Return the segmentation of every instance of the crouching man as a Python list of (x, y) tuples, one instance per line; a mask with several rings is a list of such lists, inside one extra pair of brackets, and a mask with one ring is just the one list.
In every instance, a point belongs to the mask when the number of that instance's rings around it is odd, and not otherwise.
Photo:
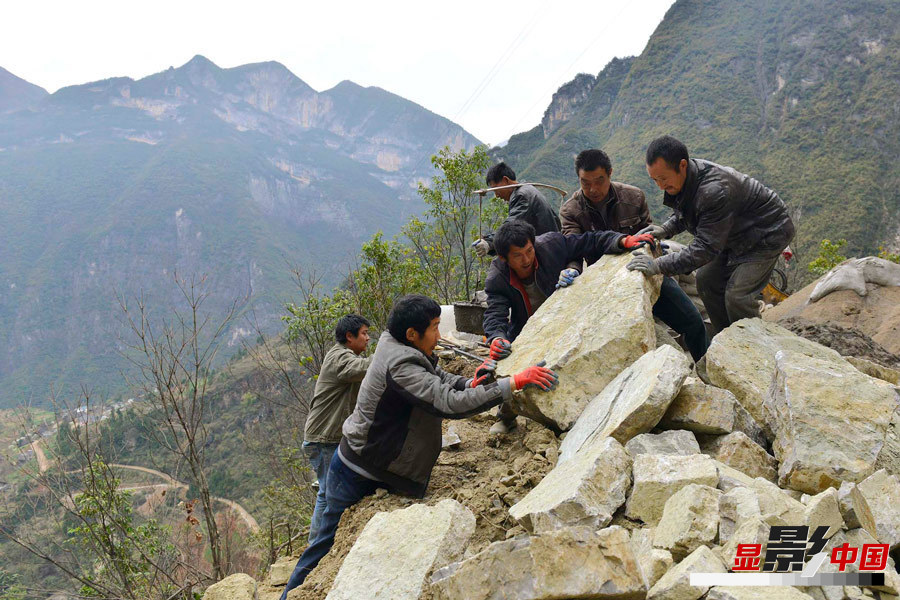
[(557, 377), (551, 370), (538, 366), (530, 367), (513, 376), (484, 384), (493, 367), (487, 360), (472, 379), (447, 373), (438, 366), (434, 350), (439, 339), (440, 306), (432, 299), (419, 295), (409, 295), (396, 300), (388, 319), (388, 331), (381, 335), (371, 364), (361, 385), (355, 409), (343, 424), (341, 442), (331, 461), (327, 478), (326, 507), (321, 519), (317, 538), (308, 546), (299, 560), (281, 597), (285, 600), (289, 591), (300, 585), (332, 546), (339, 521), (343, 511), (379, 488), (419, 498), (425, 494), (432, 470), (441, 450), (442, 418), (462, 419), (489, 409), (511, 398), (512, 392), (530, 385), (546, 391), (556, 387)]
[[(526, 221), (506, 221), (497, 231), (493, 241), (498, 257), (494, 259), (489, 269), (485, 284), (488, 306), (484, 314), (483, 325), (486, 337), (491, 346), (491, 359), (498, 360), (510, 355), (512, 341), (516, 339), (529, 318), (557, 288), (571, 285), (579, 274), (582, 261), (594, 262), (604, 254), (614, 253), (618, 254), (653, 240), (651, 235), (628, 236), (614, 231), (602, 230), (567, 236), (557, 232), (550, 232), (536, 237), (534, 228)], [(515, 415), (505, 401), (500, 408), (497, 421), (489, 430), (494, 434), (506, 433), (516, 426)]]
[(660, 239), (666, 239), (686, 230), (695, 236), (685, 250), (655, 259), (647, 256), (637, 256), (628, 268), (649, 274), (675, 275), (697, 270), (697, 287), (716, 334), (738, 319), (760, 317), (757, 297), (767, 284), (779, 257), (793, 239), (795, 228), (784, 203), (778, 195), (753, 178), (728, 167), (701, 159), (689, 158), (687, 146), (669, 135), (652, 140), (646, 152), (647, 172), (664, 194), (663, 204), (673, 209), (673, 215), (661, 225), (651, 225), (642, 230)]

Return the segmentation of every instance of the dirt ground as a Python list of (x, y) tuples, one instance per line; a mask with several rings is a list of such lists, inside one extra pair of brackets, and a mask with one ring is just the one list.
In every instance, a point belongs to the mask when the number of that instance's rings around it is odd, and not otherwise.
[(864, 358), (886, 367), (900, 369), (900, 356), (892, 353), (866, 335), (856, 330), (829, 323), (817, 323), (798, 317), (789, 317), (777, 322), (782, 326), (800, 336), (811, 340), (835, 350), (843, 356), (852, 356)]
[[(302, 586), (291, 593), (290, 599), (316, 600), (325, 598), (344, 559), (368, 521), (377, 512), (394, 510), (408, 506), (413, 502), (424, 502), (431, 505), (445, 498), (455, 499), (471, 510), (476, 517), (476, 528), (466, 552), (469, 557), (495, 542), (526, 532), (508, 516), (508, 508), (527, 494), (556, 464), (559, 442), (553, 433), (540, 425), (520, 417), (516, 430), (501, 436), (488, 436), (488, 430), (495, 419), (489, 414), (481, 414), (465, 420), (448, 420), (444, 422), (444, 431), (451, 427), (462, 439), (460, 448), (443, 450), (433, 471), (425, 499), (417, 500), (389, 494), (381, 497), (369, 497), (347, 510), (342, 518), (332, 550), (309, 576)], [(470, 375), (475, 366), (472, 362), (458, 360), (444, 366), (449, 370)]]

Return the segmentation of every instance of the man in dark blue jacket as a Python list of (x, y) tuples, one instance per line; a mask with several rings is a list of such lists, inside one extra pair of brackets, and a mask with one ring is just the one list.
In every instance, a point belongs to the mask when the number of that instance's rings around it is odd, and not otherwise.
[[(486, 337), (491, 345), (491, 359), (498, 360), (509, 355), (511, 342), (518, 336), (527, 320), (556, 289), (571, 284), (580, 271), (574, 267), (566, 268), (571, 263), (594, 262), (604, 254), (619, 253), (635, 248), (653, 239), (649, 234), (630, 236), (606, 230), (566, 236), (558, 232), (550, 232), (536, 237), (534, 228), (527, 222), (516, 220), (505, 222), (494, 235), (494, 246), (498, 255), (493, 261), (487, 275), (485, 287), (488, 305), (484, 315), (483, 326)], [(499, 420), (491, 427), (491, 433), (505, 433), (515, 427), (515, 415), (504, 401), (498, 413)]]

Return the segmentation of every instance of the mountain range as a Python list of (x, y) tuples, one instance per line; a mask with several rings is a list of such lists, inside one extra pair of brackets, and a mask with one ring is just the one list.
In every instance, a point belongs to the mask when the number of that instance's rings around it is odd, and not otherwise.
[[(421, 205), (415, 187), (434, 173), (429, 159), (440, 147), (473, 148), (479, 141), (456, 124), (390, 92), (345, 81), (319, 93), (276, 61), (222, 69), (200, 55), (186, 63), (138, 80), (120, 77), (64, 88), (50, 94), (0, 68), (0, 398), (0, 407), (47, 400), (51, 386), (74, 393), (85, 383), (101, 393), (121, 383), (122, 311), (116, 296), (132, 301), (141, 294), (155, 315), (170, 315), (181, 299), (173, 278), (206, 277), (208, 314), (221, 315), (237, 300), (242, 316), (252, 311), (267, 329), (276, 330), (281, 307), (292, 291), (290, 264), (320, 272), (326, 285), (339, 283), (363, 242), (379, 229), (391, 236)], [(239, 317), (225, 334), (229, 345), (236, 345), (254, 329)]]

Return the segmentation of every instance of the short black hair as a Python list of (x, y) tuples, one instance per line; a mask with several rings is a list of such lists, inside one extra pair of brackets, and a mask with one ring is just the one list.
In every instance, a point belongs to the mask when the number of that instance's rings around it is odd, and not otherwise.
[(370, 326), (370, 322), (362, 316), (351, 314), (347, 314), (339, 319), (335, 327), (335, 338), (338, 343), (346, 345), (348, 333), (355, 337), (359, 334), (360, 329), (364, 326)]
[(579, 153), (575, 160), (575, 166), (576, 176), (581, 171), (593, 171), (599, 168), (603, 168), (608, 176), (611, 172), (612, 166), (609, 156), (602, 150), (598, 149), (587, 149)]
[(510, 180), (515, 181), (516, 179), (516, 173), (504, 162), (499, 162), (488, 169), (486, 176), (486, 183), (489, 184), (495, 183), (501, 181), (504, 176), (509, 178)]
[(677, 139), (668, 135), (664, 135), (653, 140), (648, 147), (646, 155), (646, 164), (651, 165), (661, 157), (669, 167), (675, 170), (679, 169), (680, 161), (689, 159), (688, 149), (684, 143)]
[(502, 224), (496, 232), (493, 239), (493, 245), (498, 256), (505, 258), (507, 257), (512, 246), (525, 247), (529, 241), (534, 245), (535, 239), (535, 229), (530, 223), (517, 219), (513, 219)]
[(404, 295), (396, 300), (388, 317), (388, 330), (395, 339), (401, 343), (408, 344), (406, 336), (407, 329), (411, 327), (421, 335), (423, 335), (433, 319), (441, 315), (441, 307), (436, 301), (426, 296), (417, 294)]

